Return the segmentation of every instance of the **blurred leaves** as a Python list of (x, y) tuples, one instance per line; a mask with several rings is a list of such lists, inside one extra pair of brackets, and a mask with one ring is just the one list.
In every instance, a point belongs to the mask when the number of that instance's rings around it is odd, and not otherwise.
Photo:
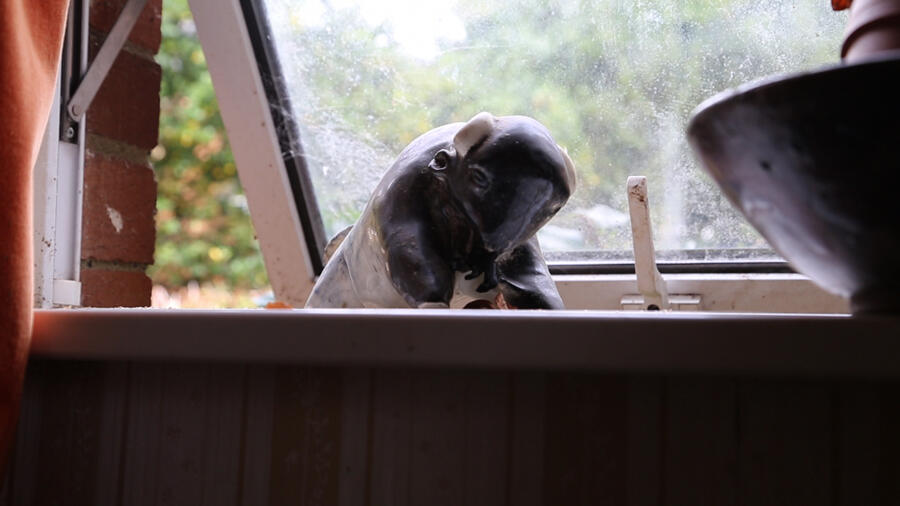
[[(433, 58), (422, 60), (405, 52), (390, 21), (376, 22), (356, 5), (325, 0), (267, 0), (267, 6), (293, 108), (308, 164), (326, 229), (331, 235), (355, 221), (389, 163), (411, 140), (435, 126), (465, 120), (484, 109), (496, 114), (527, 114), (543, 122), (574, 159), (579, 177), (578, 190), (544, 236), (546, 250), (631, 250), (627, 222), (607, 218), (626, 214), (624, 181), (631, 173), (649, 176), (656, 241), (660, 249), (759, 248), (767, 246), (698, 169), (684, 140), (684, 128), (693, 108), (711, 94), (770, 73), (798, 71), (836, 60), (842, 21), (824, 5), (815, 2), (732, 0), (639, 1), (525, 0), (510, 2), (459, 0), (451, 7), (465, 29), (462, 40), (443, 40)], [(157, 252), (151, 275), (155, 281), (173, 289), (193, 281), (243, 289), (266, 286), (267, 279), (205, 63), (186, 0), (164, 0), (163, 45), (157, 58), (162, 67), (160, 144), (152, 153), (159, 183)]]
[[(400, 27), (435, 22), (395, 8), (411, 2), (389, 0), (381, 6), (393, 16), (382, 17), (365, 7), (372, 2), (308, 0), (267, 0), (274, 35), (292, 96), (326, 230), (332, 235), (353, 221), (368, 199), (369, 193), (400, 150), (415, 137), (441, 124), (467, 120), (480, 111), (533, 116), (547, 126), (557, 141), (567, 148), (579, 174), (578, 190), (552, 223), (571, 232), (566, 240), (545, 241), (545, 251), (631, 251), (628, 225), (600, 226), (584, 214), (599, 204), (626, 213), (624, 185), (628, 174), (648, 176), (657, 246), (663, 249), (765, 248), (768, 244), (726, 203), (713, 183), (698, 169), (683, 134), (692, 109), (712, 94), (768, 74), (799, 71), (837, 60), (842, 21), (825, 6), (814, 2), (735, 0), (643, 0), (639, 1), (539, 0), (492, 2), (485, 0), (425, 1), (432, 9), (444, 4), (465, 28), (459, 40), (438, 40), (439, 52), (418, 59), (405, 44)], [(433, 32), (447, 34), (448, 19)]]
[(186, 0), (164, 0), (162, 30), (163, 40), (157, 59), (163, 70), (159, 144), (151, 153), (158, 183), (157, 216), (157, 238), (155, 264), (148, 270), (155, 283), (170, 289), (186, 286), (190, 282), (213, 283), (226, 289), (246, 289), (266, 287), (268, 283), (264, 266), (223, 124), (204, 57)]

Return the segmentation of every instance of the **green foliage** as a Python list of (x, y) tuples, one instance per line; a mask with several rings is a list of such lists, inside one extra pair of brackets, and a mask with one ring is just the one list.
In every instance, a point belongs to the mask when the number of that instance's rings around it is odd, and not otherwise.
[[(683, 137), (691, 109), (711, 94), (772, 73), (798, 71), (836, 60), (842, 22), (823, 2), (736, 0), (644, 0), (640, 1), (524, 0), (509, 2), (458, 0), (451, 8), (464, 27), (464, 39), (440, 41), (440, 53), (424, 59), (408, 54), (389, 20), (378, 24), (362, 8), (325, 0), (266, 0), (273, 32), (290, 93), (326, 230), (332, 235), (358, 218), (372, 188), (400, 150), (418, 135), (441, 124), (466, 120), (484, 109), (497, 115), (524, 114), (539, 119), (568, 150), (578, 170), (579, 190), (552, 224), (562, 237), (551, 250), (628, 251), (631, 243), (626, 221), (606, 225), (587, 215), (598, 207), (625, 216), (624, 182), (629, 174), (648, 175), (657, 245), (662, 249), (763, 248), (767, 244), (737, 215), (696, 165)], [(157, 259), (151, 273), (155, 281), (172, 288), (194, 279), (243, 288), (264, 286), (266, 278), (209, 78), (185, 0), (165, 0), (162, 47), (158, 59), (163, 68), (160, 145), (153, 153), (159, 182)]]
[(155, 282), (171, 289), (183, 286), (189, 281), (212, 282), (232, 288), (256, 288), (267, 286), (267, 277), (226, 136), (202, 50), (195, 33), (194, 26), (186, 0), (166, 0), (163, 11), (162, 30), (163, 40), (157, 59), (163, 70), (159, 145), (151, 152), (158, 182), (156, 258), (148, 273)]
[[(379, 24), (355, 5), (315, 0), (268, 0), (276, 39), (293, 94), (299, 97), (296, 113), (309, 131), (304, 141), (313, 157), (310, 165), (327, 231), (336, 233), (361, 210), (374, 183), (397, 153), (417, 135), (446, 122), (463, 121), (484, 109), (497, 115), (522, 114), (541, 120), (572, 156), (579, 175), (579, 189), (552, 225), (578, 239), (556, 244), (559, 250), (631, 250), (627, 222), (610, 227), (591, 221), (585, 213), (598, 205), (626, 213), (624, 182), (630, 174), (648, 175), (658, 247), (665, 249), (765, 248), (766, 244), (730, 206), (696, 165), (683, 135), (691, 110), (712, 94), (773, 73), (798, 71), (836, 60), (843, 21), (821, 2), (734, 0), (634, 1), (520, 0), (512, 2), (448, 1), (466, 29), (463, 40), (444, 41), (437, 55), (423, 59), (411, 56), (397, 37), (391, 22), (427, 22), (423, 20), (390, 18)], [(366, 151), (361, 146), (371, 147), (366, 165), (352, 161), (353, 154)], [(333, 167), (353, 164), (352, 178)], [(321, 12), (303, 9), (321, 4)]]

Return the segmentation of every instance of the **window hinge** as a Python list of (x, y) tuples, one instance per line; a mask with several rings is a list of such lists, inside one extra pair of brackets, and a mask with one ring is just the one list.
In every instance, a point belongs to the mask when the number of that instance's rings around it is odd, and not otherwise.
[(632, 233), (636, 276), (639, 294), (629, 294), (622, 297), (621, 304), (623, 309), (670, 310), (698, 310), (700, 302), (700, 295), (669, 295), (665, 280), (657, 269), (649, 209), (646, 176), (630, 176), (627, 181), (627, 192)]
[(79, 122), (90, 105), (130, 34), (148, 0), (128, 0), (115, 23), (73, 95), (66, 106), (67, 112), (72, 121)]

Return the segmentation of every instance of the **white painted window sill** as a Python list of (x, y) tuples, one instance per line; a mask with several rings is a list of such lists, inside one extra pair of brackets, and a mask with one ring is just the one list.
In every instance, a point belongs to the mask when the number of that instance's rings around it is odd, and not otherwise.
[(853, 317), (836, 315), (776, 315), (770, 314), (573, 311), (379, 310), (165, 310), (143, 309), (36, 310), (32, 352), (35, 357), (65, 359), (138, 360), (195, 360), (371, 366), (560, 369), (645, 373), (709, 373), (816, 376), (827, 375), (870, 377), (900, 376), (900, 318)]

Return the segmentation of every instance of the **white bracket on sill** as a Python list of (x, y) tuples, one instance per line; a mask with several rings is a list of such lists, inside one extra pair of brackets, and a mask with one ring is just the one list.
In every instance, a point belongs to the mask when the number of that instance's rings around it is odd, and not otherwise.
[(73, 121), (79, 122), (90, 105), (130, 34), (148, 0), (128, 0), (115, 23), (66, 107), (68, 114)]
[(665, 281), (657, 269), (652, 234), (646, 176), (630, 176), (627, 181), (627, 192), (632, 233), (636, 275), (639, 295), (625, 295), (621, 300), (622, 308), (638, 310), (665, 310), (669, 309), (686, 310), (699, 310), (700, 295), (669, 295)]

